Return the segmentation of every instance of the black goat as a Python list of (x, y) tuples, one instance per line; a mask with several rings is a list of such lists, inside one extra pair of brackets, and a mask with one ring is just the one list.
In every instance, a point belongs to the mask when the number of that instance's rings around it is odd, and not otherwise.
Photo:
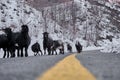
[(43, 55), (43, 54), (40, 48), (40, 44), (37, 42), (31, 46), (32, 51), (34, 52), (34, 56), (39, 55), (40, 56), (39, 52), (41, 52), (41, 55)]
[(44, 32), (43, 35), (43, 44), (44, 54), (46, 54), (46, 48), (48, 52), (48, 55), (52, 54), (51, 53), (51, 46), (53, 45), (53, 41), (50, 37), (49, 39), (48, 33), (49, 34), (48, 32)]
[(4, 28), (6, 29), (2, 29), (6, 34), (6, 36), (2, 35), (4, 36), (4, 39), (1, 35), (2, 39), (1, 37), (1, 43), (3, 39), (4, 40), (3, 43), (0, 44), (3, 44), (3, 48), (4, 52), (3, 58), (5, 58), (6, 56), (6, 51), (7, 53), (7, 57), (10, 57), (9, 56), (9, 51), (11, 53), (11, 57), (15, 57), (15, 55), (14, 51), (15, 53), (14, 42), (12, 39), (13, 35), (13, 33), (10, 28)]
[(59, 49), (60, 50), (60, 54), (64, 54), (64, 45), (62, 41), (60, 40), (54, 40), (53, 43), (52, 47), (51, 45), (52, 54), (53, 56), (54, 52), (55, 52), (57, 56), (57, 51), (55, 50)]
[(81, 53), (82, 49), (82, 45), (77, 41), (75, 45), (76, 49), (78, 53)]
[(72, 52), (72, 47), (68, 42), (67, 44), (67, 50), (70, 52)]
[[(4, 52), (3, 58), (5, 58), (7, 50), (8, 40), (6, 35), (2, 34), (1, 36), (0, 34), (0, 48), (2, 48)], [(6, 56), (9, 57), (9, 56), (10, 55)]]
[(22, 25), (21, 28), (21, 32), (15, 33), (13, 34), (15, 34), (14, 38), (15, 42), (15, 45), (18, 51), (17, 56), (18, 54), (18, 58), (20, 56), (19, 51), (21, 51), (21, 57), (23, 57), (23, 49), (25, 49), (25, 57), (29, 56), (28, 55), (28, 52), (27, 51), (31, 41), (31, 39), (28, 33), (29, 31), (29, 29), (27, 25)]
[(55, 51), (56, 53), (57, 54), (56, 48), (57, 49), (59, 49), (61, 54), (64, 54), (64, 45), (62, 41), (58, 40), (54, 40), (50, 38), (49, 38), (48, 34), (50, 34), (48, 32), (44, 32), (43, 35), (43, 44), (44, 54), (46, 54), (46, 48), (48, 52), (48, 55), (51, 55), (51, 51), (52, 51), (52, 55), (53, 55)]

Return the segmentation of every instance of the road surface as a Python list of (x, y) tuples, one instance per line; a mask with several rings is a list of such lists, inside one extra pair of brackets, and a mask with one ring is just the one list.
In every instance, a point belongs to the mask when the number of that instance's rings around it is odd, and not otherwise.
[(92, 51), (88, 52), (84, 52), (80, 55), (77, 55), (76, 58), (79, 59), (84, 66), (85, 67), (93, 74), (94, 74), (97, 80), (120, 80), (120, 54), (108, 53), (102, 53), (98, 51)]
[[(85, 73), (88, 71), (88, 74), (90, 74), (90, 76), (94, 76), (96, 80), (120, 80), (120, 75), (119, 77), (120, 71), (120, 54), (100, 53), (102, 52), (96, 51), (86, 51), (88, 52), (83, 52), (80, 54), (75, 54), (75, 55), (75, 59), (72, 59), (74, 57), (68, 58), (67, 57), (71, 56), (73, 54), (68, 54), (66, 53), (65, 55), (61, 55), (45, 56), (30, 57), (24, 58), (20, 58), (4, 59), (0, 59), (0, 80), (34, 80), (39, 77), (40, 79), (41, 75), (46, 75), (47, 71), (51, 70), (51, 68), (56, 66), (56, 64), (61, 63), (63, 62), (66, 57), (67, 59), (67, 60), (71, 59), (71, 61), (78, 60), (78, 61), (82, 66), (82, 67), (80, 65), (76, 64), (74, 64), (79, 66), (77, 66), (80, 70), (83, 67), (84, 67), (85, 70), (80, 72), (80, 74), (83, 73)], [(74, 66), (68, 62), (69, 66)], [(71, 68), (72, 72), (73, 71), (75, 70)], [(79, 80), (79, 78), (74, 79), (77, 80)], [(58, 74), (61, 72), (57, 72)], [(73, 72), (72, 74), (74, 74)], [(60, 80), (62, 80), (61, 78)], [(89, 78), (88, 80), (90, 80)], [(59, 69), (59, 66), (58, 67)], [(67, 74), (66, 75), (67, 77)]]

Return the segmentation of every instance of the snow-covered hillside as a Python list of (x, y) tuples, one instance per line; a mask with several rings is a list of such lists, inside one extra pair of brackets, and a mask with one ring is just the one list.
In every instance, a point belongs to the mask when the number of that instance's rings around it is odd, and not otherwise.
[[(19, 0), (21, 1), (15, 0), (1, 0), (0, 3), (0, 28), (5, 27), (11, 27), (14, 32), (19, 31), (22, 24), (26, 24), (29, 26), (30, 32), (31, 33), (29, 33), (32, 39), (32, 41), (31, 46), (34, 42), (39, 41), (41, 44), (41, 49), (42, 47), (42, 34), (44, 31), (48, 31), (53, 39), (60, 39), (64, 41), (64, 42), (68, 42), (72, 44), (74, 47), (74, 43), (78, 40), (80, 41), (84, 48), (92, 46), (103, 47), (104, 47), (104, 52), (119, 52), (120, 48), (119, 43), (120, 45), (120, 27), (119, 29), (120, 23), (120, 8), (119, 4), (116, 3), (112, 4), (113, 3), (106, 1), (108, 0), (75, 0), (75, 2), (69, 2), (55, 6), (44, 8), (39, 11), (34, 8), (33, 8), (25, 3), (24, 0)], [(29, 47), (29, 51), (32, 51), (30, 49)], [(29, 55), (32, 55), (32, 53), (30, 52), (31, 54)], [(112, 40), (112, 41), (109, 40), (113, 39)], [(75, 51), (75, 50), (76, 49), (72, 50)]]

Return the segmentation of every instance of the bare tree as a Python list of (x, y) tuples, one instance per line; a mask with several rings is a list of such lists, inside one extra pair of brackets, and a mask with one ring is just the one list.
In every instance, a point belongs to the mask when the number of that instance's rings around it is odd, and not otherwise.
[[(95, 26), (95, 34), (96, 38), (94, 43), (97, 47), (97, 41), (99, 40), (101, 27), (101, 22), (104, 14), (103, 13), (105, 9), (98, 6), (93, 6), (92, 10), (92, 14), (94, 14), (94, 20), (96, 25)], [(104, 5), (105, 5), (105, 4), (104, 3)]]
[(44, 8), (42, 9), (41, 9), (43, 20), (44, 18), (44, 27), (45, 25), (44, 31), (47, 32), (48, 31), (47, 20), (47, 15), (48, 9), (47, 12)]
[(57, 18), (56, 15), (57, 15), (57, 11), (56, 7), (58, 6), (55, 5), (53, 6), (51, 6), (51, 19), (53, 19), (55, 23), (54, 24), (53, 29), (54, 27), (54, 33), (56, 29)]
[(70, 9), (71, 13), (71, 17), (73, 29), (72, 33), (73, 31), (73, 39), (75, 39), (76, 35), (76, 17), (77, 13), (76, 10), (77, 6), (74, 1), (72, 1), (71, 10)]

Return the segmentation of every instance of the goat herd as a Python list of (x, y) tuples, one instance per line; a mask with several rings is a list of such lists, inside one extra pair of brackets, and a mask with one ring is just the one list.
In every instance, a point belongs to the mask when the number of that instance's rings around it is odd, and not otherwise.
[[(12, 28), (8, 28), (0, 29), (0, 30), (4, 32), (6, 34), (1, 34), (0, 37), (0, 48), (2, 48), (4, 52), (3, 58), (5, 58), (8, 57), (6, 58), (12, 57), (10, 58), (16, 57), (16, 53), (15, 53), (17, 50), (17, 57), (25, 57), (23, 56), (27, 57), (28, 55), (28, 48), (31, 42), (31, 39), (29, 35), (29, 29), (27, 25), (22, 25), (21, 27), (21, 31), (17, 32), (14, 32), (10, 29)], [(49, 39), (49, 34), (48, 32), (44, 32), (43, 35), (43, 44), (44, 54), (46, 54), (46, 49), (49, 56), (50, 55), (57, 54), (57, 51), (55, 50), (59, 50), (60, 54), (64, 54), (64, 43), (60, 40), (54, 40), (50, 38)], [(34, 52), (34, 56), (39, 55), (40, 55), (39, 53), (40, 51), (42, 56), (43, 55), (42, 50), (40, 48), (40, 44), (38, 42), (34, 43), (31, 47), (32, 51)], [(82, 45), (78, 42), (76, 42), (75, 46), (78, 53), (80, 53), (82, 50)], [(71, 45), (67, 43), (67, 50), (71, 52), (72, 52), (72, 47)], [(23, 54), (24, 53), (26, 54)]]

